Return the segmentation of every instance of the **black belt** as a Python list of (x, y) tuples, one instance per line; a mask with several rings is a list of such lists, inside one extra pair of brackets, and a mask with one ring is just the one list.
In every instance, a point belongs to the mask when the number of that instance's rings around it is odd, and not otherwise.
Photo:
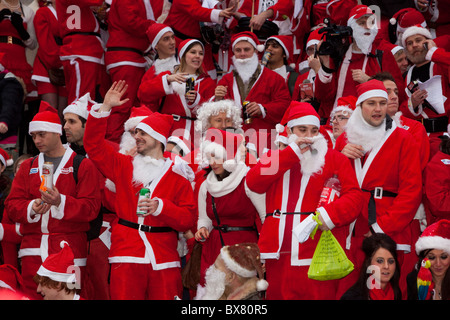
[(426, 130), (426, 132), (430, 133), (441, 132), (446, 132), (447, 130), (448, 123), (449, 119), (447, 116), (440, 116), (442, 117), (430, 118), (423, 118), (417, 121), (421, 122), (424, 126)]
[(362, 191), (367, 192), (369, 192), (371, 195), (368, 206), (368, 221), (369, 225), (376, 223), (376, 208), (375, 199), (381, 199), (384, 197), (395, 197), (399, 194), (385, 190), (384, 191), (382, 187), (378, 187), (373, 190), (368, 190), (362, 189)]
[(25, 47), (25, 45), (21, 39), (11, 36), (0, 36), (0, 43), (5, 43), (19, 45), (23, 47)]
[(65, 36), (78, 35), (86, 35), (95, 36), (101, 38), (101, 37), (100, 33), (94, 32), (84, 32), (74, 31), (69, 33)]
[(172, 114), (172, 116), (175, 121), (179, 121), (180, 119), (184, 119), (194, 121), (198, 119), (186, 116), (182, 116), (174, 114)]
[(226, 233), (226, 232), (237, 231), (256, 231), (255, 227), (233, 227), (226, 225), (221, 225), (219, 226), (214, 226), (214, 229), (219, 230)]
[(183, 32), (180, 32), (172, 27), (172, 29), (176, 37), (180, 38), (182, 40), (190, 39), (194, 39), (200, 41), (202, 44), (203, 42), (203, 40), (199, 38), (195, 38), (182, 33)]
[(296, 214), (305, 215), (309, 215), (314, 213), (316, 212), (282, 212), (278, 209), (272, 213), (268, 213), (267, 212), (266, 217), (273, 216), (279, 216), (283, 214), (284, 215), (291, 215)]
[(123, 219), (119, 218), (119, 219), (118, 223), (125, 226), (142, 231), (152, 233), (156, 233), (176, 231), (173, 228), (169, 227), (157, 227), (139, 224)]
[(134, 52), (142, 56), (144, 56), (144, 53), (141, 51), (137, 49), (128, 47), (108, 47), (107, 50), (108, 52), (115, 51), (129, 51)]

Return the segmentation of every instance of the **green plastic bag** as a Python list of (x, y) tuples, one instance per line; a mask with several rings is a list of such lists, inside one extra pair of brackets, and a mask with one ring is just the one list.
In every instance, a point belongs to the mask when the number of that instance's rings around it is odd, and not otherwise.
[(321, 281), (328, 280), (339, 279), (344, 277), (354, 270), (354, 265), (347, 257), (344, 251), (330, 230), (326, 231), (323, 231), (319, 240), (308, 271), (308, 278)]

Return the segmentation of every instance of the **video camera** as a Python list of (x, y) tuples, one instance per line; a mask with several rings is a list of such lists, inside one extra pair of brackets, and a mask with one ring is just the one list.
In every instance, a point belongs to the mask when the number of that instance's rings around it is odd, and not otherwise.
[(336, 70), (338, 68), (351, 42), (352, 32), (352, 28), (347, 26), (343, 26), (332, 24), (328, 18), (324, 18), (324, 23), (327, 25), (319, 30), (319, 34), (324, 34), (324, 40), (320, 47), (318, 51), (318, 55), (329, 55), (333, 59)]

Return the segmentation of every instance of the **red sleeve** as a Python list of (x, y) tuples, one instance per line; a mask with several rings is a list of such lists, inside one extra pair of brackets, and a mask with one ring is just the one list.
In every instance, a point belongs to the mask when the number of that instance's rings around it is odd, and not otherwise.
[(121, 0), (120, 7), (120, 24), (122, 28), (126, 30), (130, 34), (140, 34), (145, 33), (149, 26), (155, 23), (155, 21), (149, 20), (146, 17), (146, 13), (140, 10), (140, 6), (136, 0)]
[(170, 71), (160, 73), (158, 76), (152, 77), (148, 76), (148, 80), (142, 81), (139, 87), (138, 92), (138, 97), (140, 102), (148, 106), (155, 112), (158, 110), (155, 107), (160, 105), (156, 103), (154, 103), (159, 101), (163, 97), (168, 94), (167, 92), (169, 85), (167, 81), (165, 76), (170, 75)]
[(432, 215), (439, 218), (449, 218), (450, 212), (450, 165), (444, 163), (440, 160), (445, 159), (450, 162), (450, 156), (442, 153), (443, 152), (438, 152), (428, 164), (424, 172), (424, 197), (425, 203), (430, 210)]

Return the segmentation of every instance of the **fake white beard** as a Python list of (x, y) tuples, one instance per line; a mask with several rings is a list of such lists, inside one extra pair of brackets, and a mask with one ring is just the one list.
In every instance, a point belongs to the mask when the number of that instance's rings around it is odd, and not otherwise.
[[(310, 147), (313, 151), (309, 150), (304, 153), (300, 156), (301, 171), (303, 175), (312, 175), (316, 173), (320, 174), (325, 163), (325, 156), (328, 150), (327, 142), (323, 135), (319, 133), (318, 135), (311, 138), (312, 143)], [(294, 134), (291, 134), (288, 139), (288, 143), (294, 142), (297, 140), (298, 136)]]
[(129, 151), (136, 146), (136, 141), (134, 137), (127, 131), (126, 131), (122, 134), (121, 141), (119, 146), (120, 148), (119, 153), (125, 154), (125, 153)]
[(259, 63), (257, 54), (255, 52), (252, 57), (245, 59), (238, 59), (234, 56), (232, 57), (232, 61), (235, 68), (235, 69), (243, 81), (244, 83), (248, 83), (251, 77), (255, 72), (257, 68)]
[(175, 56), (171, 56), (171, 57), (164, 59), (156, 59), (153, 65), (155, 68), (155, 74), (157, 75), (162, 72), (169, 71), (173, 72), (174, 68), (174, 67), (177, 63)]
[[(359, 26), (356, 22), (356, 20), (352, 20), (354, 21), (351, 21), (350, 25), (353, 31), (353, 38), (355, 41), (358, 47), (362, 52), (362, 53), (367, 54), (369, 53), (372, 46), (372, 44), (378, 32), (378, 28), (374, 27), (368, 30), (363, 27)], [(370, 35), (365, 35), (366, 32), (370, 32)]]
[(226, 277), (225, 273), (219, 270), (212, 264), (207, 270), (205, 274), (205, 292), (201, 299), (202, 300), (218, 300), (223, 294), (225, 290), (225, 277)]
[(386, 133), (385, 127), (386, 123), (386, 118), (379, 127), (375, 127), (366, 122), (362, 115), (361, 107), (357, 106), (355, 109), (349, 119), (345, 128), (347, 136), (348, 142), (362, 146), (365, 152), (369, 152), (381, 142), (384, 137)]
[(133, 182), (141, 183), (145, 186), (149, 184), (161, 173), (161, 169), (163, 166), (165, 161), (162, 159), (157, 160), (149, 156), (144, 156), (138, 153), (133, 160)]

